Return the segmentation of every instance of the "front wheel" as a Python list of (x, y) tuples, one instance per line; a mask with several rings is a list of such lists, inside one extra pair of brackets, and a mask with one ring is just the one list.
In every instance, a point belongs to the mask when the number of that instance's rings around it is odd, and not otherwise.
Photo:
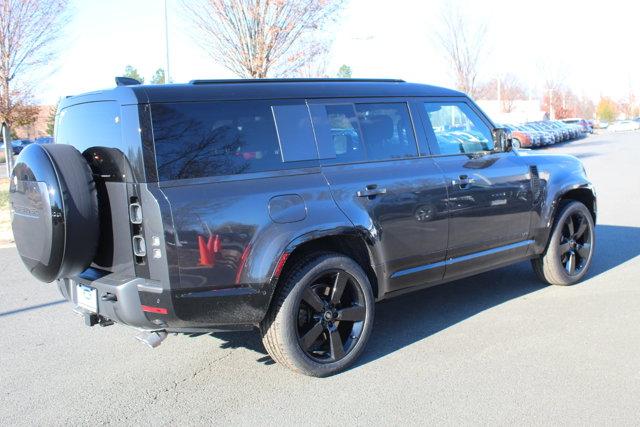
[(373, 325), (374, 309), (374, 299), (371, 285), (363, 269), (353, 260), (340, 254), (328, 253), (307, 258), (299, 262), (278, 285), (270, 310), (260, 327), (265, 348), (274, 360), (297, 372), (316, 377), (325, 377), (341, 371), (353, 363), (365, 347)]
[(517, 149), (521, 148), (521, 144), (519, 140), (515, 138), (513, 138), (512, 141), (512, 147), (516, 149)]
[(532, 260), (534, 270), (540, 279), (550, 284), (567, 286), (579, 282), (586, 274), (592, 262), (595, 245), (595, 226), (591, 214), (585, 205), (576, 201), (561, 203), (546, 250), (541, 256)]

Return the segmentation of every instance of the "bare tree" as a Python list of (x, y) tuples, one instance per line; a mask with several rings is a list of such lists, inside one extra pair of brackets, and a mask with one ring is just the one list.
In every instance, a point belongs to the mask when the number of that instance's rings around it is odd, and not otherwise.
[(231, 71), (241, 77), (262, 78), (269, 76), (296, 75), (306, 74), (303, 70), (306, 64), (318, 62), (318, 58), (327, 52), (327, 43), (321, 36), (322, 27), (334, 18), (344, 0), (210, 0), (192, 1), (182, 0), (187, 15), (194, 24), (196, 29), (195, 38), (214, 59)]
[(67, 6), (67, 0), (0, 0), (0, 119), (10, 124), (21, 125), (33, 122), (37, 113), (31, 104), (31, 93), (37, 72), (52, 59), (62, 27), (67, 21), (68, 17), (65, 13)]
[(502, 112), (509, 113), (515, 111), (515, 101), (519, 100), (523, 100), (527, 98), (526, 90), (517, 77), (510, 73), (508, 73), (497, 77), (483, 84), (479, 85), (477, 92), (477, 96), (483, 99), (495, 99), (500, 101), (500, 108)]
[(480, 64), (486, 49), (486, 26), (482, 24), (476, 24), (466, 18), (459, 9), (447, 2), (442, 10), (441, 17), (442, 27), (436, 32), (436, 37), (451, 68), (455, 76), (457, 88), (474, 98), (478, 96), (477, 78)]

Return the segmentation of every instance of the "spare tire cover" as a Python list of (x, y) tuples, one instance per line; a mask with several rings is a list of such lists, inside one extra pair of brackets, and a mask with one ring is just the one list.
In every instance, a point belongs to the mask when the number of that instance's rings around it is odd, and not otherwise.
[(10, 187), (10, 200), (12, 216), (12, 227), (17, 249), (25, 265), (34, 276), (43, 282), (50, 282), (62, 277), (68, 277), (81, 273), (90, 265), (96, 253), (99, 236), (99, 219), (96, 187), (90, 167), (78, 150), (69, 145), (59, 144), (29, 144), (19, 155), (11, 176)]

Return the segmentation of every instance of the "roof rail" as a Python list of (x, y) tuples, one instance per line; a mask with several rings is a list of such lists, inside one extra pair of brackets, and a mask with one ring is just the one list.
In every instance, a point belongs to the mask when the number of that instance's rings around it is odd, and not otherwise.
[(264, 79), (211, 79), (191, 80), (189, 84), (197, 85), (214, 84), (228, 84), (251, 83), (287, 83), (310, 82), (314, 83), (331, 82), (390, 82), (403, 83), (406, 81), (399, 79), (376, 79), (354, 78), (275, 78), (266, 78)]

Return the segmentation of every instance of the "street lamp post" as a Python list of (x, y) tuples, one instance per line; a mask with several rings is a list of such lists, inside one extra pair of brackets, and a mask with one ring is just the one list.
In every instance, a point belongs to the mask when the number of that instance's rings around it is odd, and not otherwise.
[(13, 167), (13, 147), (12, 149), (10, 130), (6, 122), (3, 122), (1, 126), (2, 136), (4, 142), (5, 150), (5, 154), (7, 173), (7, 177), (10, 177)]
[(165, 67), (166, 67), (165, 74), (165, 82), (166, 84), (170, 83), (171, 79), (170, 65), (169, 42), (169, 37), (168, 30), (169, 32), (168, 19), (167, 4), (167, 0), (164, 0), (164, 14), (165, 36), (165, 62), (166, 60)]

